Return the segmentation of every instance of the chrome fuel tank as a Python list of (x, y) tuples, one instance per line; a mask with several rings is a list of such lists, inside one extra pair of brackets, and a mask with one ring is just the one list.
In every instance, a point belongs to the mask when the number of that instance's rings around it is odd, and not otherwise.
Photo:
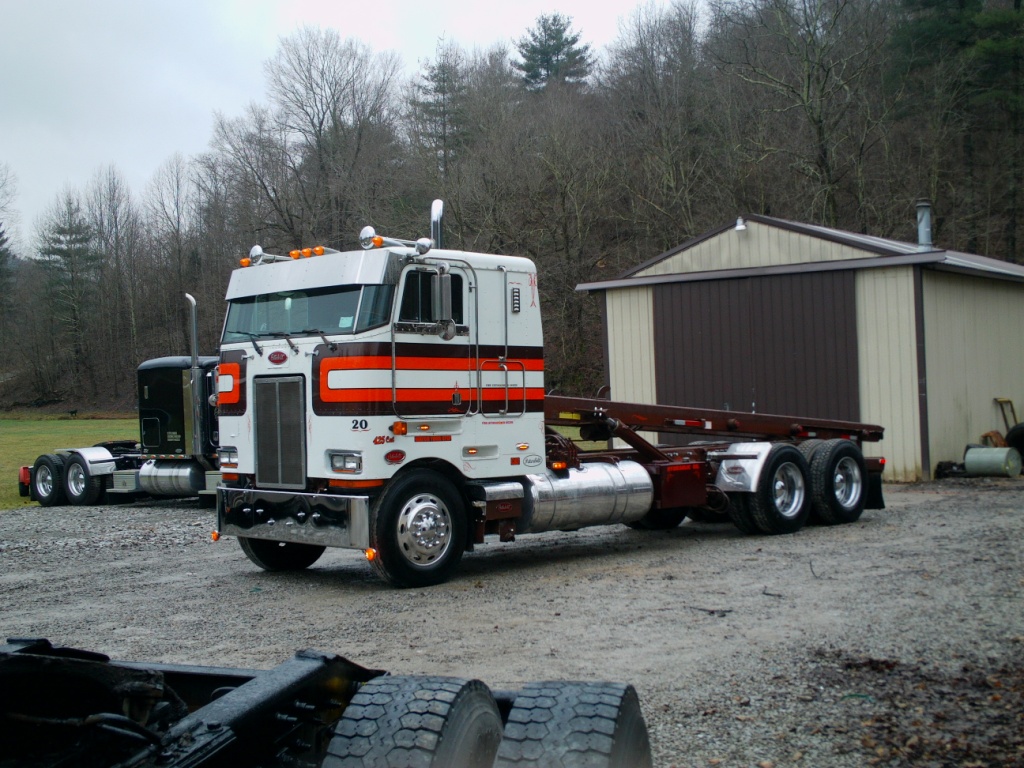
[(525, 478), (527, 486), (524, 501), (524, 514), (518, 529), (519, 533), (532, 533), (555, 530), (570, 530), (590, 526), (633, 522), (641, 518), (650, 510), (653, 499), (653, 485), (650, 475), (641, 465), (631, 461), (622, 461), (617, 463), (592, 462), (583, 464), (579, 470), (570, 469), (567, 476), (560, 476), (553, 473), (530, 475)]
[(183, 496), (194, 495), (205, 488), (205, 478), (203, 469), (195, 461), (163, 461), (149, 460), (144, 463), (139, 471), (139, 485), (147, 493), (158, 496)]

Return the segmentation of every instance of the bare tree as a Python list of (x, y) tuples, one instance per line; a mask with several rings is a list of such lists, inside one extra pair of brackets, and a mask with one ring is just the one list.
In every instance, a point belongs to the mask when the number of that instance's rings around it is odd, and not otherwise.
[(124, 391), (122, 382), (134, 382), (134, 368), (141, 362), (140, 347), (139, 308), (145, 271), (143, 267), (144, 252), (142, 222), (124, 178), (112, 167), (97, 172), (86, 194), (87, 214), (95, 236), (96, 247), (102, 255), (101, 280), (103, 288), (99, 300), (102, 323), (100, 340), (109, 364), (104, 369), (110, 392), (115, 399), (134, 391), (131, 385)]
[[(892, 23), (888, 0), (715, 0), (711, 3), (714, 17), (710, 51), (723, 71), (753, 86), (765, 110), (776, 115), (777, 130), (758, 151), (765, 154), (785, 153), (798, 173), (811, 183), (811, 217), (831, 227), (839, 222), (838, 196), (841, 183), (854, 165), (856, 152), (850, 145), (865, 141), (864, 131), (871, 132), (881, 120), (870, 94), (881, 78), (877, 76)], [(852, 119), (865, 116), (868, 125), (851, 127)]]

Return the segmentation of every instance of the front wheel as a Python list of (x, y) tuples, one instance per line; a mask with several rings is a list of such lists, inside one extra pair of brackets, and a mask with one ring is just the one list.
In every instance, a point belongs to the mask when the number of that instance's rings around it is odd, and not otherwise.
[(268, 571), (291, 571), (304, 569), (315, 563), (325, 550), (324, 546), (239, 537), (238, 541), (242, 550), (251, 561), (261, 568)]
[(416, 469), (396, 478), (375, 503), (371, 518), (370, 531), (371, 547), (377, 552), (372, 562), (378, 573), (391, 584), (398, 587), (422, 587), (438, 584), (447, 580), (461, 559), (466, 541), (466, 517), (462, 500), (454, 486), (445, 477), (429, 470)]

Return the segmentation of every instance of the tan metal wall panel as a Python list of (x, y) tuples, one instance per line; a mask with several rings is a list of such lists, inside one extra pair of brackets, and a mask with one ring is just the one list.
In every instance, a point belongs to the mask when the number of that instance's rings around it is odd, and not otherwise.
[(605, 291), (610, 383), (612, 400), (656, 404), (653, 314), (651, 289), (643, 287)]
[(865, 443), (865, 455), (886, 457), (887, 462), (884, 478), (890, 481), (915, 481), (922, 478), (917, 352), (915, 318), (914, 272), (912, 266), (861, 270), (856, 273), (858, 351), (861, 411), (861, 421), (883, 425), (886, 435), (882, 443)]
[(870, 258), (876, 254), (811, 236), (756, 222), (747, 222), (746, 231), (740, 232), (730, 229), (695, 245), (638, 273), (638, 277), (720, 270), (754, 268), (792, 264)]
[(924, 308), (928, 393), (929, 447), (933, 466), (940, 461), (961, 461), (966, 444), (979, 442), (982, 434), (991, 430), (1006, 431), (995, 397), (1011, 397), (1021, 417), (1024, 404), (1024, 355), (1021, 351), (1020, 340), (1024, 325), (1024, 285), (925, 270), (923, 277)]

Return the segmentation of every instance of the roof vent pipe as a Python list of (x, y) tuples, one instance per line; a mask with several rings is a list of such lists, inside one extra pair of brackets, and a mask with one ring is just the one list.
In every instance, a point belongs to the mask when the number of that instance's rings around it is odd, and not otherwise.
[(919, 199), (916, 204), (918, 237), (918, 251), (921, 252), (933, 250), (932, 236), (932, 211), (930, 201), (926, 199)]

